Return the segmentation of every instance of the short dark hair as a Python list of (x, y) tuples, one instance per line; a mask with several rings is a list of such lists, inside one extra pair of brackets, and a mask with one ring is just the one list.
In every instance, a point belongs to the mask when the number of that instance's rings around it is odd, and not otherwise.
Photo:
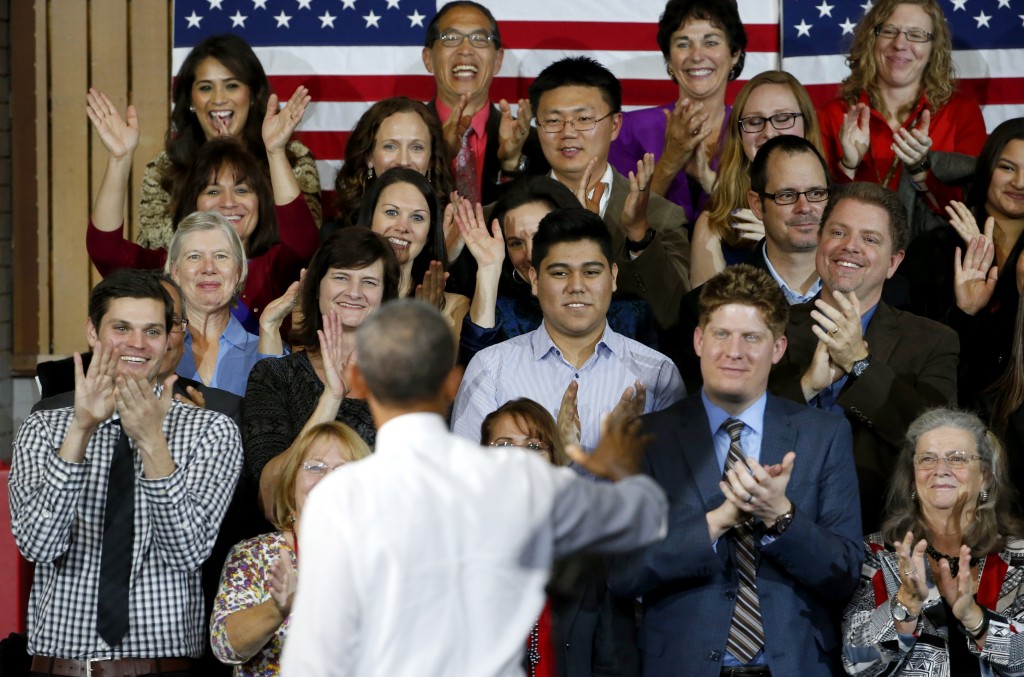
[(456, 346), (450, 328), (437, 309), (415, 299), (403, 299), (386, 303), (361, 326), (356, 338), (359, 369), (374, 397), (383, 404), (398, 405), (429, 401), (439, 394), (445, 379), (455, 364)]
[(732, 304), (751, 306), (759, 311), (763, 320), (771, 332), (774, 339), (778, 339), (784, 334), (789, 318), (789, 305), (779, 285), (766, 270), (756, 268), (748, 264), (737, 264), (726, 268), (720, 273), (708, 280), (702, 287), (699, 302), (699, 326), (704, 330), (713, 313), (720, 308)]
[(414, 281), (419, 281), (428, 269), (431, 261), (438, 259), (447, 270), (448, 260), (443, 225), (442, 213), (443, 207), (429, 181), (421, 174), (411, 168), (395, 166), (381, 174), (377, 180), (372, 183), (362, 201), (356, 224), (368, 228), (372, 227), (373, 218), (382, 192), (391, 185), (402, 183), (410, 184), (418, 190), (426, 202), (430, 220), (429, 228), (425, 246), (414, 261), (411, 274)]
[(532, 110), (535, 116), (539, 113), (539, 100), (544, 93), (563, 86), (577, 86), (594, 87), (601, 91), (602, 97), (610, 107), (612, 113), (621, 112), (622, 100), (621, 83), (610, 70), (594, 59), (582, 56), (564, 58), (549, 65), (541, 71), (528, 88), (528, 95)]
[(776, 152), (783, 153), (788, 156), (793, 156), (804, 153), (811, 154), (819, 161), (827, 187), (829, 175), (827, 163), (821, 154), (810, 141), (802, 137), (794, 135), (781, 135), (772, 138), (765, 142), (757, 152), (749, 170), (751, 189), (760, 195), (764, 195), (768, 178), (768, 165), (772, 154)]
[(895, 192), (876, 183), (870, 182), (854, 182), (840, 185), (832, 191), (829, 201), (822, 214), (821, 223), (824, 228), (834, 208), (844, 199), (851, 199), (865, 204), (879, 207), (887, 213), (889, 221), (888, 226), (893, 245), (892, 253), (905, 249), (908, 232), (908, 219), (906, 209)]
[(98, 330), (112, 302), (119, 298), (153, 299), (163, 303), (165, 310), (165, 331), (170, 331), (173, 319), (173, 302), (165, 287), (161, 283), (159, 275), (153, 271), (127, 268), (117, 270), (106, 277), (93, 288), (90, 294), (88, 304), (88, 316), (94, 327)]
[(365, 268), (381, 260), (384, 267), (382, 303), (398, 297), (400, 277), (400, 266), (391, 245), (382, 237), (365, 228), (350, 226), (338, 230), (319, 246), (309, 263), (299, 294), (299, 307), (303, 318), (292, 330), (290, 339), (293, 344), (306, 347), (311, 350), (317, 350), (319, 343), (316, 332), (324, 327), (319, 307), (319, 289), (320, 283), (330, 268), (357, 270)]
[(258, 221), (245, 246), (246, 255), (251, 258), (266, 252), (272, 245), (278, 242), (278, 229), (273, 188), (263, 165), (233, 136), (210, 140), (198, 149), (194, 163), (187, 174), (181, 199), (174, 205), (174, 227), (190, 214), (196, 211), (198, 200), (212, 180), (226, 170), (233, 171), (236, 183), (245, 183), (253, 190), (259, 202)]
[(491, 11), (481, 4), (470, 0), (454, 0), (442, 6), (427, 25), (425, 40), (425, 48), (432, 48), (435, 42), (439, 39), (440, 31), (440, 22), (444, 14), (450, 10), (462, 7), (475, 9), (483, 14), (491, 24), (491, 33), (494, 39), (493, 43), (496, 49), (502, 49), (502, 40), (497, 22)]
[(735, 0), (670, 0), (658, 22), (657, 39), (658, 44), (667, 62), (671, 47), (671, 35), (681, 27), (683, 23), (690, 19), (705, 20), (725, 32), (731, 54), (740, 53), (736, 64), (730, 71), (728, 79), (733, 80), (740, 76), (745, 62), (747, 37)]
[(582, 207), (557, 209), (544, 216), (539, 223), (538, 230), (534, 237), (531, 263), (536, 270), (540, 271), (541, 263), (554, 245), (570, 242), (591, 241), (597, 244), (610, 266), (614, 261), (612, 238), (607, 226), (600, 216)]

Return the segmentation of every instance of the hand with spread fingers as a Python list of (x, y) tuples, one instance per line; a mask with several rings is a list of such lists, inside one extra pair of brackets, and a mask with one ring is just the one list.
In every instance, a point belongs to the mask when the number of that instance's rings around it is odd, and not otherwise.
[(84, 431), (91, 433), (93, 429), (112, 415), (115, 409), (114, 396), (114, 382), (120, 357), (119, 351), (98, 340), (93, 347), (93, 356), (88, 369), (83, 371), (83, 362), (80, 353), (74, 353), (75, 380), (73, 425)]
[[(268, 153), (283, 152), (293, 133), (303, 117), (311, 98), (306, 87), (300, 85), (283, 107), (279, 109), (279, 100), (276, 94), (271, 94), (268, 101), (266, 114), (262, 126), (262, 136)], [(226, 125), (224, 135), (227, 135), (227, 122), (215, 117), (215, 123)]]
[(971, 566), (971, 552), (969, 546), (962, 545), (959, 552), (959, 564), (956, 577), (952, 575), (949, 560), (943, 559), (939, 562), (939, 569), (936, 585), (940, 593), (952, 610), (953, 614), (965, 628), (972, 628), (980, 626), (984, 619), (985, 611), (975, 600), (978, 584)]
[(720, 482), (720, 487), (728, 502), (745, 515), (758, 518), (767, 525), (773, 524), (778, 517), (790, 511), (792, 506), (785, 493), (794, 466), (796, 454), (790, 450), (783, 458), (780, 472), (774, 475), (752, 458), (746, 458), (746, 468), (742, 467), (726, 469), (726, 481)]
[(950, 217), (949, 222), (966, 244), (983, 234), (991, 240), (994, 232), (995, 224), (995, 219), (991, 216), (986, 219), (983, 233), (979, 228), (973, 213), (964, 203), (953, 200), (944, 208)]
[(572, 380), (567, 388), (561, 400), (556, 422), (557, 428), (564, 446), (579, 445), (581, 437), (581, 424), (577, 405), (578, 381)]
[(502, 117), (499, 125), (498, 134), (499, 142), (497, 154), (502, 170), (511, 172), (516, 170), (519, 158), (529, 134), (532, 115), (529, 99), (518, 99), (518, 115), (514, 116), (509, 102), (502, 98), (498, 104)]
[(602, 437), (592, 454), (587, 455), (579, 445), (567, 446), (566, 453), (572, 461), (595, 476), (615, 481), (640, 473), (643, 456), (647, 447), (654, 440), (651, 434), (640, 434), (641, 423), (639, 419), (628, 420), (626, 415), (612, 413), (602, 422)]
[(141, 135), (137, 111), (134, 105), (129, 105), (126, 110), (126, 116), (123, 120), (109, 96), (98, 90), (90, 88), (87, 95), (87, 113), (89, 118), (112, 159), (130, 158), (138, 146)]
[(954, 293), (957, 307), (968, 315), (975, 315), (988, 305), (994, 293), (998, 279), (998, 266), (992, 265), (995, 257), (995, 247), (988, 236), (980, 236), (970, 240), (962, 259), (960, 247), (955, 248), (954, 263)]
[(821, 299), (815, 301), (815, 310), (811, 311), (811, 316), (817, 324), (811, 326), (814, 334), (827, 347), (831, 361), (846, 373), (850, 373), (853, 364), (857, 361), (866, 358), (869, 354), (867, 344), (862, 335), (860, 304), (856, 294), (852, 292), (845, 294), (839, 291), (833, 291), (833, 297), (837, 306), (832, 306)]
[(317, 331), (319, 340), (325, 387), (324, 394), (329, 394), (335, 401), (339, 402), (347, 396), (349, 389), (345, 379), (345, 369), (348, 361), (344, 358), (342, 341), (343, 327), (340, 316), (333, 312), (323, 315), (323, 329)]
[(487, 228), (482, 206), (478, 203), (474, 206), (469, 200), (461, 199), (454, 213), (454, 220), (463, 239), (472, 256), (476, 261), (479, 268), (500, 268), (505, 258), (505, 245), (501, 228), (497, 218), (492, 221), (490, 229)]

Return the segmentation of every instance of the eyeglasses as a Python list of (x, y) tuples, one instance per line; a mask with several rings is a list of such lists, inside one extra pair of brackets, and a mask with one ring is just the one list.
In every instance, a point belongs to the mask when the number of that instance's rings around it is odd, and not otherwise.
[(302, 464), (302, 468), (309, 473), (322, 478), (331, 472), (344, 464), (344, 462), (336, 466), (331, 466), (321, 461), (312, 460), (314, 461), (304, 461)]
[(476, 32), (469, 34), (465, 34), (453, 29), (449, 29), (439, 35), (439, 39), (442, 45), (447, 48), (456, 48), (462, 45), (467, 38), (473, 48), (486, 48), (495, 40), (494, 36), (483, 32)]
[(931, 41), (934, 37), (933, 34), (919, 28), (914, 28), (903, 30), (891, 25), (877, 25), (874, 30), (876, 36), (892, 39), (896, 39), (901, 33), (905, 35), (908, 41), (922, 43)]
[(772, 199), (776, 204), (781, 206), (793, 204), (797, 202), (801, 196), (806, 197), (807, 201), (813, 203), (826, 201), (832, 192), (827, 188), (815, 188), (807, 191), (798, 192), (796, 191), (782, 191), (775, 193), (761, 193), (761, 197), (766, 197)]
[(939, 456), (932, 454), (925, 454), (914, 457), (914, 463), (917, 468), (925, 471), (932, 470), (936, 468), (940, 460), (944, 462), (949, 469), (955, 471), (964, 469), (974, 460), (980, 460), (982, 457), (975, 455), (971, 455), (961, 452), (953, 452), (946, 456)]
[(173, 333), (177, 333), (178, 332), (183, 333), (187, 330), (188, 322), (187, 318), (172, 317), (172, 327), (170, 331)]
[(511, 447), (522, 448), (538, 453), (549, 453), (551, 450), (548, 445), (537, 442), (529, 442), (522, 444), (516, 444), (509, 440), (500, 440), (491, 443), (487, 446), (502, 448), (507, 448)]
[(583, 116), (568, 120), (554, 119), (547, 119), (539, 122), (539, 125), (544, 132), (551, 133), (557, 133), (563, 130), (564, 126), (568, 124), (577, 132), (593, 130), (599, 122), (613, 115), (614, 111), (599, 118), (591, 116)]
[(740, 129), (744, 132), (749, 133), (754, 133), (762, 131), (765, 127), (765, 124), (770, 121), (772, 127), (777, 130), (783, 130), (792, 128), (795, 126), (797, 118), (804, 116), (798, 112), (780, 112), (768, 117), (754, 116), (749, 116), (739, 120)]

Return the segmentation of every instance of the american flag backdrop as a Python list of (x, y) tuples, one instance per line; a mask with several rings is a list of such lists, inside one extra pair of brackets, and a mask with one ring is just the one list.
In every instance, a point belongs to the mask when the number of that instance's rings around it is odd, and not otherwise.
[[(421, 54), (426, 26), (444, 0), (175, 0), (172, 68), (175, 73), (193, 44), (210, 35), (231, 31), (245, 37), (260, 58), (277, 93), (286, 98), (301, 83), (310, 89), (313, 102), (296, 136), (317, 156), (323, 188), (331, 188), (349, 131), (372, 101), (400, 94), (426, 101), (433, 96), (433, 80), (422, 65)], [(504, 63), (492, 89), (493, 100), (525, 97), (528, 84), (546, 65), (566, 55), (584, 54), (598, 59), (623, 81), (624, 105), (628, 109), (665, 103), (675, 99), (678, 89), (668, 78), (655, 40), (656, 24), (665, 0), (482, 0), (499, 21), (505, 48)], [(855, 25), (871, 0), (738, 0), (748, 36), (748, 56), (740, 81), (730, 83), (727, 102), (749, 76), (780, 66), (794, 73), (807, 87), (818, 104), (834, 97), (837, 83), (848, 73), (843, 58)], [(953, 31), (956, 62), (965, 87), (982, 103), (989, 129), (1008, 117), (1024, 116), (1024, 0), (940, 0)]]

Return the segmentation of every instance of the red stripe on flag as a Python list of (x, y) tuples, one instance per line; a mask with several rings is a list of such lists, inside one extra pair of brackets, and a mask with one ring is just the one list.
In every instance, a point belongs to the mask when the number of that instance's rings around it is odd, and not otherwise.
[(339, 131), (295, 132), (294, 138), (308, 147), (315, 158), (322, 160), (340, 160), (344, 158), (344, 150), (350, 135), (349, 130), (337, 130)]
[[(545, 49), (575, 51), (646, 51), (657, 50), (657, 25), (652, 23), (588, 22), (573, 22), (569, 24), (561, 22), (501, 21), (502, 45), (507, 49)], [(773, 24), (747, 24), (745, 27), (748, 39), (747, 52), (777, 52), (779, 48), (779, 28)], [(567, 27), (571, 27), (571, 33), (567, 33)]]

